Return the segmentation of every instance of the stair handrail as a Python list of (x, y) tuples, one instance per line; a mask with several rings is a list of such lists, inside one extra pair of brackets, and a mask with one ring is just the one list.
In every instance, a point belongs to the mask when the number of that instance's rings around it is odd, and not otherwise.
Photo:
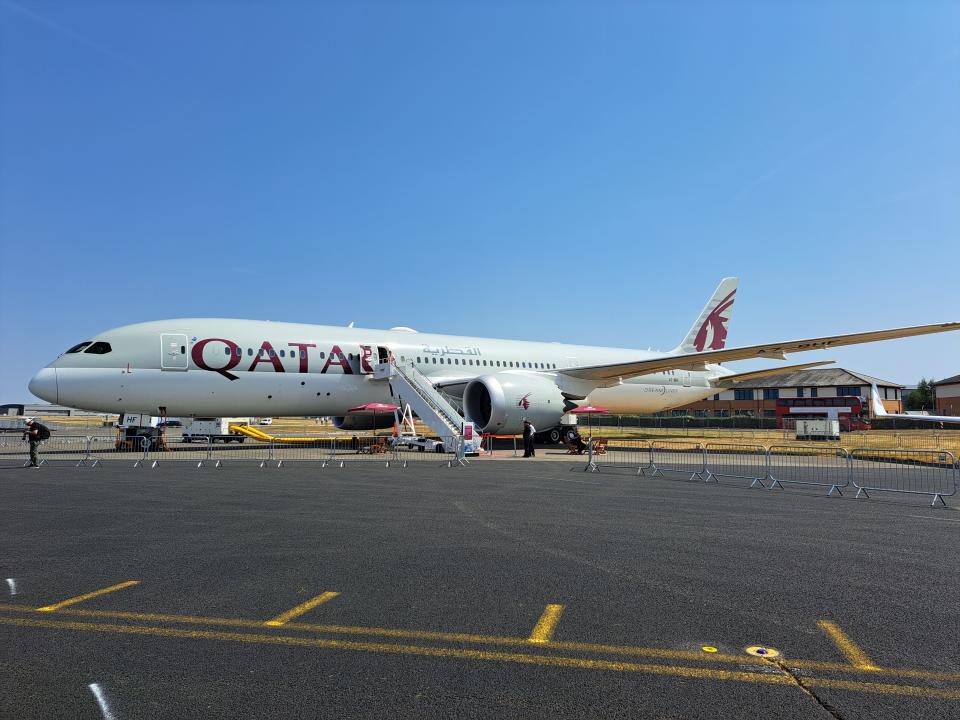
[(460, 425), (462, 419), (461, 415), (446, 401), (426, 376), (419, 372), (412, 363), (405, 365), (398, 363), (395, 366), (399, 374), (409, 383), (425, 402), (435, 410), (457, 435), (461, 434)]

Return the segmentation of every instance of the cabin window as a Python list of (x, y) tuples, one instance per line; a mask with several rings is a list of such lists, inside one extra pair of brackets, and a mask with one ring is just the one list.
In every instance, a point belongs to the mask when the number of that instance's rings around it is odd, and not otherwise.
[(91, 354), (99, 354), (101, 355), (110, 353), (112, 350), (110, 343), (102, 341), (98, 341), (89, 346), (84, 352)]
[(459, 359), (454, 358), (454, 364), (459, 365)]
[(280, 357), (285, 357), (285, 350), (281, 349), (279, 352)]
[(421, 357), (418, 356), (416, 360), (416, 361), (419, 365), (421, 362)]
[(305, 359), (306, 357), (306, 351), (302, 349), (299, 351), (299, 355), (300, 359)]
[(325, 352), (321, 351), (319, 354), (319, 355), (321, 359), (325, 358)]
[(230, 355), (231, 353), (230, 347), (226, 346), (224, 348), (225, 355)]
[(270, 358), (273, 358), (277, 355), (272, 347), (268, 352)]
[(80, 352), (89, 345), (90, 345), (92, 341), (86, 341), (81, 343), (80, 343), (67, 350), (65, 354), (79, 353)]

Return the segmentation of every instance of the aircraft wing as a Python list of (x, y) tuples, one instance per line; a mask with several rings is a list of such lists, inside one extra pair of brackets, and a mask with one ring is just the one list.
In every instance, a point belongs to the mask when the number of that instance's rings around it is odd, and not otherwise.
[(660, 357), (632, 362), (562, 369), (563, 373), (570, 377), (598, 382), (603, 385), (607, 381), (628, 378), (676, 369), (687, 370), (703, 370), (710, 364), (756, 358), (786, 359), (787, 353), (807, 351), (943, 332), (960, 330), (960, 322), (941, 323), (858, 333), (787, 341), (701, 352), (667, 354)]
[(751, 381), (765, 377), (818, 367), (835, 363), (835, 361), (823, 361), (787, 366), (780, 366), (756, 371), (752, 371), (723, 376), (713, 379), (713, 384), (720, 387), (725, 386), (730, 386), (745, 382)]

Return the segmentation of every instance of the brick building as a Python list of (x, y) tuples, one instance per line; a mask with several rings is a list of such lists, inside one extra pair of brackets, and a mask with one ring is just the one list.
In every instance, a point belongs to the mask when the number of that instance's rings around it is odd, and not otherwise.
[[(899, 413), (903, 411), (901, 385), (867, 375), (840, 368), (800, 370), (761, 378), (733, 386), (701, 401), (687, 405), (675, 412), (711, 417), (741, 415), (749, 415), (759, 417), (774, 417), (776, 412), (776, 401), (780, 398), (815, 398), (851, 396), (864, 398), (871, 403), (871, 386), (876, 383), (886, 411), (890, 413)], [(957, 377), (957, 388), (960, 395), (960, 376)]]
[(935, 414), (942, 415), (956, 415), (960, 416), (960, 374), (934, 383), (935, 393), (935, 405), (936, 409)]

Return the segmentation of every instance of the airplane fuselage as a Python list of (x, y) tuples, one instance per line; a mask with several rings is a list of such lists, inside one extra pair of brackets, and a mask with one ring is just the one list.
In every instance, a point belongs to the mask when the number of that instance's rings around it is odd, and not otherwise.
[[(497, 373), (558, 378), (563, 369), (631, 361), (664, 355), (650, 351), (419, 333), (406, 330), (382, 330), (248, 320), (182, 319), (130, 325), (101, 333), (78, 351), (64, 353), (33, 379), (30, 391), (49, 401), (97, 411), (157, 413), (161, 406), (171, 416), (263, 416), (344, 415), (351, 407), (370, 402), (391, 402), (389, 383), (374, 380), (368, 369), (391, 353), (398, 362), (411, 363), (435, 384), (454, 383)], [(701, 372), (677, 370), (629, 379), (610, 387), (591, 389), (586, 402), (606, 407), (613, 413), (650, 413), (685, 405), (717, 392), (710, 380), (730, 373), (724, 367), (712, 366)]]

